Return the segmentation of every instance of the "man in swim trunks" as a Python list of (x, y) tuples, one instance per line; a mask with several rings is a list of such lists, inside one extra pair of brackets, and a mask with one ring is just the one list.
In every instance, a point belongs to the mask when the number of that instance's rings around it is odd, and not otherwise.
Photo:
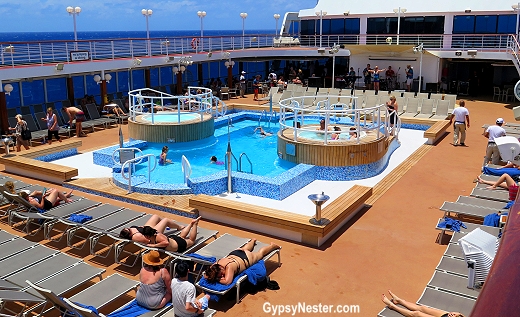
[[(158, 248), (173, 252), (183, 253), (190, 247), (194, 245), (196, 239), (198, 222), (200, 217), (191, 221), (189, 225), (184, 228), (170, 219), (164, 218), (160, 218), (159, 216), (153, 215), (142, 227), (138, 226), (133, 226), (129, 228), (125, 228), (121, 230), (119, 237), (141, 243), (145, 244), (150, 247)], [(163, 232), (168, 228), (175, 228), (182, 231), (177, 235), (166, 236)]]
[(267, 255), (273, 251), (281, 247), (273, 243), (260, 249), (256, 252), (252, 252), (256, 243), (256, 239), (251, 239), (244, 247), (234, 250), (227, 256), (219, 260), (205, 271), (204, 276), (208, 282), (213, 283), (218, 282), (222, 284), (228, 285), (233, 282), (234, 277), (262, 259)]
[(70, 127), (72, 127), (73, 122), (75, 119), (76, 129), (76, 137), (87, 136), (87, 135), (82, 132), (82, 122), (86, 120), (86, 118), (84, 112), (78, 108), (74, 107), (69, 107), (67, 108), (62, 108), (63, 111), (69, 116), (69, 120), (68, 122)]

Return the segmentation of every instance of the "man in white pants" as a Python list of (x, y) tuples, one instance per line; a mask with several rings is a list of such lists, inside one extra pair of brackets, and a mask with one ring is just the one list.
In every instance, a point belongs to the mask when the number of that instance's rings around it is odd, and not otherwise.
[[(465, 108), (465, 101), (460, 99), (459, 107), (455, 108), (450, 118), (450, 125), (454, 121), (454, 127), (453, 146), (465, 146), (466, 128), (470, 128), (470, 121), (469, 112), (467, 108)], [(460, 138), (458, 137), (460, 133)]]
[(483, 135), (488, 139), (488, 144), (486, 150), (486, 154), (483, 165), (484, 166), (491, 160), (493, 164), (498, 164), (500, 160), (500, 153), (498, 147), (495, 142), (495, 138), (501, 137), (506, 135), (506, 132), (502, 126), (504, 122), (503, 118), (498, 118), (496, 121), (496, 125), (489, 126), (485, 131)]

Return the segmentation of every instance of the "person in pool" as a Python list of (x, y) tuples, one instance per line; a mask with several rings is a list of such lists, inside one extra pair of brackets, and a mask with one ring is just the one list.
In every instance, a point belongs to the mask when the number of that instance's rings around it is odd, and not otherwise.
[(256, 133), (257, 130), (259, 130), (261, 136), (265, 137), (266, 136), (270, 136), (273, 134), (268, 132), (267, 132), (264, 130), (263, 129), (260, 125), (259, 127), (255, 128), (254, 132)]
[(211, 164), (222, 165), (225, 163), (221, 161), (218, 161), (216, 156), (211, 156), (210, 161)]
[(168, 163), (172, 163), (172, 161), (168, 159), (167, 160), (167, 155), (169, 150), (168, 146), (164, 146), (162, 149), (162, 152), (159, 158), (159, 165), (164, 165)]
[(357, 138), (358, 134), (355, 127), (351, 127), (349, 130), (349, 139)]
[(339, 140), (340, 136), (340, 135), (341, 134), (336, 132), (341, 131), (341, 128), (337, 126), (333, 126), (335, 127), (333, 128), (335, 132), (335, 133), (332, 134), (331, 137), (332, 140)]
[(230, 252), (227, 256), (219, 260), (205, 271), (204, 276), (209, 283), (214, 283), (218, 282), (222, 284), (228, 285), (232, 283), (234, 277), (262, 259), (268, 254), (273, 251), (281, 247), (273, 243), (260, 249), (256, 252), (252, 252), (256, 243), (256, 239), (252, 239), (243, 247)]

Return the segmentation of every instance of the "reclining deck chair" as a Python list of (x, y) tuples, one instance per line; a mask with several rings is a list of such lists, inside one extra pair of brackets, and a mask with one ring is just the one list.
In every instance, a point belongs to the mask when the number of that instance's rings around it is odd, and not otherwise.
[(13, 255), (18, 253), (35, 246), (36, 244), (25, 239), (13, 239), (8, 242), (4, 243), (0, 245), (0, 261), (5, 259)]
[(508, 191), (495, 190), (491, 190), (479, 188), (475, 187), (472, 191), (470, 195), (474, 197), (480, 198), (491, 199), (489, 200), (501, 201), (506, 203), (509, 202), (509, 196)]
[[(44, 302), (45, 300), (40, 297), (33, 295), (23, 291), (15, 290), (0, 290), (0, 312), (6, 311), (15, 315), (13, 316), (21, 316), (25, 311), (28, 307), (35, 304)], [(23, 304), (21, 310), (18, 312), (14, 311), (10, 308), (6, 307), (8, 303), (18, 303)], [(9, 315), (0, 314), (0, 316), (11, 316)]]
[(502, 202), (496, 201), (475, 197), (467, 196), (459, 196), (456, 202), (468, 205), (471, 205), (483, 207), (495, 209), (502, 209), (506, 205)]
[(450, 312), (456, 311), (461, 313), (465, 316), (470, 316), (471, 311), (475, 303), (475, 299), (472, 299), (451, 293), (426, 287), (423, 293), (417, 303), (418, 304), (439, 309)]
[(42, 246), (36, 243), (34, 246), (19, 253), (12, 255), (4, 260), (0, 261), (0, 277), (2, 278), (13, 274), (28, 267), (59, 253), (59, 251), (55, 250)]
[[(460, 203), (452, 202), (444, 202), (440, 209), (445, 212), (444, 215), (445, 217), (452, 213), (459, 215), (471, 216), (477, 218), (483, 218), (488, 214), (506, 211), (505, 209), (498, 209), (483, 207), (468, 205)], [(502, 205), (505, 206), (505, 203)]]
[(477, 285), (483, 284), (489, 273), (498, 247), (499, 242), (498, 238), (478, 228), (459, 239), (459, 243), (463, 251), (465, 260), (468, 266), (469, 272), (468, 271), (469, 278), (467, 288), (473, 288)]
[(97, 108), (95, 104), (87, 104), (85, 106), (91, 120), (90, 120), (93, 124), (98, 125), (103, 125), (104, 128), (107, 128), (108, 125), (117, 124), (118, 120), (113, 118), (101, 117)]
[[(74, 296), (67, 298), (71, 301), (93, 306), (98, 309), (105, 306), (121, 296), (137, 288), (138, 282), (124, 277), (116, 273), (87, 288)], [(35, 285), (27, 280), (26, 283), (30, 286), (55, 307), (62, 311), (75, 312), (75, 309), (70, 306), (69, 304), (59, 297), (51, 290)]]
[(435, 271), (427, 286), (434, 289), (451, 293), (471, 298), (476, 300), (480, 292), (479, 290), (471, 289), (467, 289), (467, 279), (463, 277), (444, 272)]
[[(229, 235), (225, 234), (213, 242), (208, 245), (207, 244), (208, 250), (202, 250), (207, 247), (205, 247), (198, 251), (197, 254), (206, 256), (210, 257), (212, 256), (218, 259), (222, 258), (226, 256), (232, 251), (240, 247), (236, 247), (230, 250), (229, 249), (228, 246), (220, 248), (214, 248), (218, 245), (223, 242), (231, 241), (235, 240), (237, 244), (243, 241), (242, 246), (249, 241), (247, 239), (243, 239)], [(237, 279), (235, 284), (225, 290), (221, 291), (217, 291), (201, 285), (200, 280), (195, 284), (207, 293), (210, 293), (220, 295), (224, 295), (228, 292), (234, 287), (238, 288), (237, 289), (236, 296), (236, 303), (240, 303), (240, 287), (242, 283), (248, 279), (247, 275), (243, 275)], [(281, 248), (271, 252), (265, 256), (262, 260), (268, 260), (276, 254), (278, 255), (278, 265), (279, 267), (281, 262), (280, 253)], [(257, 241), (255, 248), (261, 248), (267, 245)], [(215, 250), (214, 254), (209, 254), (211, 250)], [(228, 249), (224, 252), (221, 252), (226, 248)], [(209, 247), (214, 244), (211, 248)], [(218, 240), (224, 238), (220, 241)]]
[(0, 245), (4, 243), (9, 242), (18, 238), (19, 238), (18, 236), (7, 232), (8, 231), (0, 230)]

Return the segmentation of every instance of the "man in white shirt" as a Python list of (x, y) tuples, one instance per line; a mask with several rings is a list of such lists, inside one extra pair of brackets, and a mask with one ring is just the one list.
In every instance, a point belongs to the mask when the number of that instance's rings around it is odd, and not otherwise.
[(245, 95), (246, 85), (246, 80), (245, 76), (246, 72), (242, 70), (241, 75), (239, 78), (240, 86), (240, 94), (241, 98), (245, 98), (244, 93)]
[[(453, 145), (456, 146), (460, 145), (461, 146), (465, 146), (466, 128), (470, 128), (470, 121), (469, 112), (467, 108), (465, 108), (465, 100), (460, 100), (459, 107), (454, 109), (450, 119), (450, 125), (454, 121), (454, 128)], [(460, 138), (458, 137), (460, 133)]]
[(496, 125), (489, 126), (485, 131), (483, 135), (488, 139), (488, 144), (486, 150), (486, 154), (483, 165), (484, 166), (491, 160), (493, 164), (498, 164), (500, 160), (500, 153), (498, 147), (495, 142), (495, 138), (501, 137), (506, 135), (506, 132), (502, 126), (504, 122), (503, 118), (498, 118), (496, 121)]
[(175, 310), (175, 316), (180, 317), (195, 317), (202, 313), (206, 310), (208, 305), (209, 295), (206, 295), (199, 300), (196, 299), (196, 290), (194, 285), (188, 281), (189, 266), (187, 262), (181, 260), (175, 267), (176, 277), (171, 281), (172, 297), (172, 305)]

